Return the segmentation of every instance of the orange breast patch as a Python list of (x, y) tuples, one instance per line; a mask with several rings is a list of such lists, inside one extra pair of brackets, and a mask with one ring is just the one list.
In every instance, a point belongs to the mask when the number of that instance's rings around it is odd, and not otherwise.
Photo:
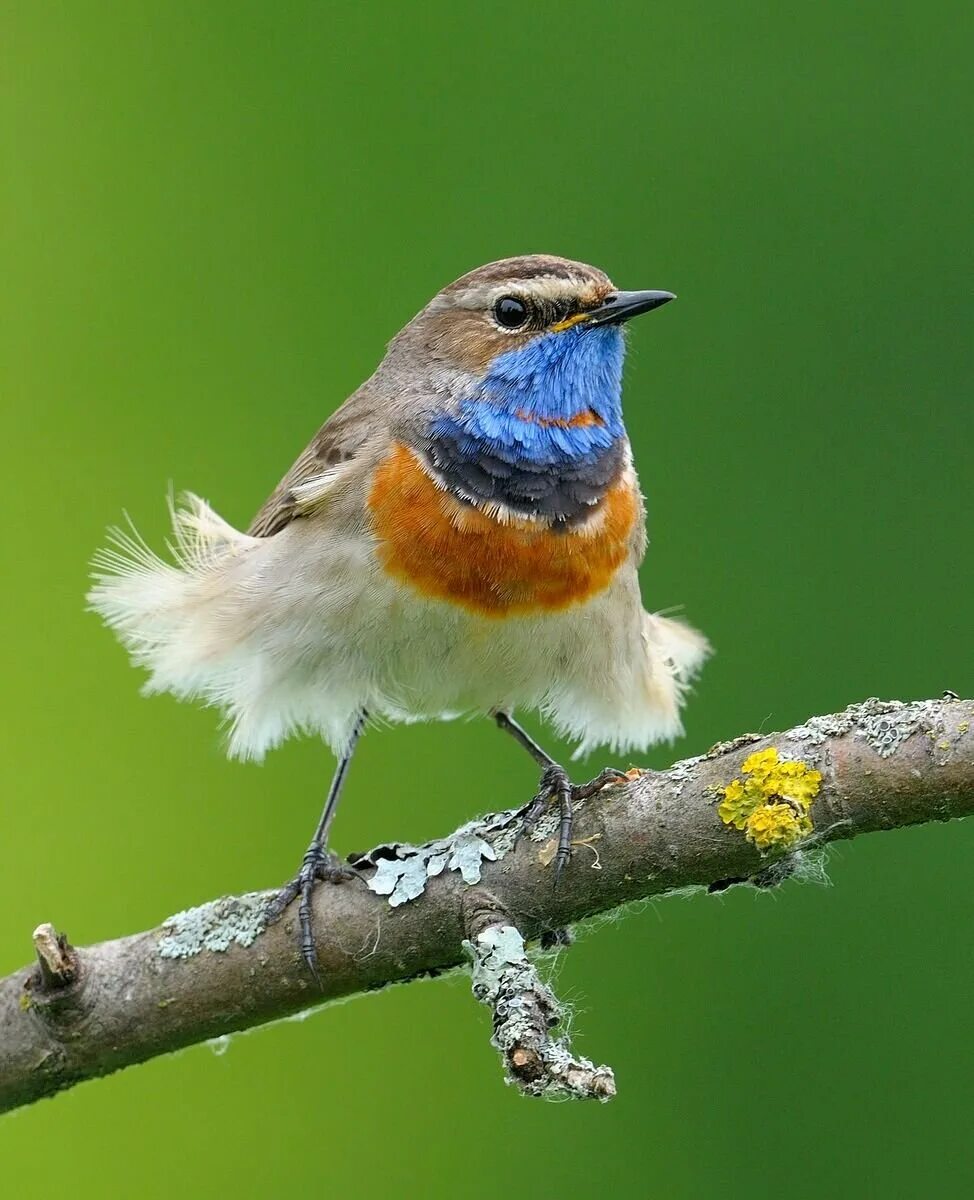
[(435, 484), (410, 449), (400, 444), (377, 468), (368, 500), (373, 532), (378, 539), (380, 558), (387, 572), (427, 596), (448, 600), (479, 614), (493, 617), (561, 609), (604, 591), (628, 555), (630, 535), (639, 513), (634, 486), (625, 478), (607, 492), (592, 520), (583, 527), (555, 534), (542, 523), (518, 518), (505, 523), (471, 506), (464, 505)]

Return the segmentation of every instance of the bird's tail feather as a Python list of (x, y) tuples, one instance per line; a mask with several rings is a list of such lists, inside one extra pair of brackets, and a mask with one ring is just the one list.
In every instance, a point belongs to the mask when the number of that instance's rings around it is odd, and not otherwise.
[(249, 583), (262, 541), (237, 531), (200, 498), (187, 494), (178, 505), (171, 503), (172, 537), (168, 544), (171, 562), (153, 551), (132, 524), (109, 531), (109, 543), (93, 560), (93, 585), (88, 595), (89, 606), (113, 629), (136, 663), (148, 670), (147, 692), (169, 691), (182, 698), (198, 697), (225, 707), (232, 706), (235, 689), (232, 685), (233, 659), (245, 639), (246, 630), (241, 627), (239, 606), (232, 602)]
[(684, 688), (696, 676), (705, 660), (712, 652), (709, 642), (700, 632), (684, 622), (669, 616), (646, 613), (644, 617), (644, 639), (657, 649), (679, 685)]

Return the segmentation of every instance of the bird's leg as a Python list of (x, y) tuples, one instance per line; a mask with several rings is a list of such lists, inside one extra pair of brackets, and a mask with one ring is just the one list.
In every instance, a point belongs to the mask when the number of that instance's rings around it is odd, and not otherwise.
[(266, 916), (268, 924), (277, 921), (294, 899), (300, 896), (298, 912), (300, 931), (300, 947), (303, 958), (316, 982), (321, 986), (314, 939), (311, 902), (316, 883), (320, 881), (339, 883), (359, 875), (354, 869), (340, 862), (335, 854), (327, 849), (328, 837), (354, 750), (363, 730), (368, 713), (363, 710), (357, 718), (347, 747), (335, 770), (314, 836), (304, 855), (299, 873), (283, 887), (267, 907)]
[(608, 767), (586, 784), (573, 785), (567, 771), (550, 756), (507, 712), (498, 710), (493, 715), (498, 727), (507, 732), (529, 753), (542, 769), (539, 791), (521, 812), (521, 832), (530, 834), (548, 803), (557, 798), (560, 813), (558, 845), (554, 861), (554, 876), (556, 883), (570, 858), (575, 802), (591, 797), (609, 782), (624, 777), (624, 772)]

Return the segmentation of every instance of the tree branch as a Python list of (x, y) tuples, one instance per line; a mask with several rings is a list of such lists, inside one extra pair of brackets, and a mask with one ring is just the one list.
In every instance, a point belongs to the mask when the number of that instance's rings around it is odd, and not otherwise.
[(507, 1078), (525, 1093), (534, 1096), (608, 1100), (615, 1095), (615, 1082), (612, 1070), (572, 1056), (566, 1040), (551, 1035), (565, 1014), (550, 987), (543, 982), (527, 955), (522, 936), (496, 898), (485, 889), (472, 887), (464, 897), (465, 928), (468, 936), (463, 945), (472, 959), (472, 984), (474, 996), (493, 1010), (493, 1043), (501, 1055)]
[[(808, 848), (874, 831), (974, 813), (974, 702), (949, 697), (909, 704), (871, 701), (772, 736), (745, 735), (663, 772), (638, 772), (583, 803), (577, 817), (574, 855), (557, 888), (552, 885), (550, 826), (515, 844), (515, 813), (493, 815), (427, 847), (387, 845), (356, 859), (367, 881), (320, 887), (315, 898), (315, 925), (323, 988), (317, 990), (297, 954), (293, 909), (277, 924), (264, 928), (267, 892), (220, 900), (169, 919), (160, 928), (77, 950), (46, 924), (34, 933), (38, 962), (0, 981), (0, 1112), (163, 1053), (282, 1017), (326, 1001), (462, 966), (466, 938), (474, 955), (478, 994), (494, 1008), (495, 1041), (515, 1082), (519, 1063), (536, 1082), (546, 1070), (558, 1085), (558, 1069), (592, 1071), (580, 1091), (603, 1098), (611, 1092), (611, 1072), (571, 1058), (563, 1045), (548, 1041), (537, 1015), (554, 1000), (516, 951), (515, 938), (551, 940), (562, 928), (625, 903), (694, 885), (717, 890), (739, 881), (767, 885), (781, 879)], [(754, 751), (768, 748), (807, 782), (821, 772), (808, 813), (785, 793), (769, 797), (764, 832), (790, 820), (788, 806), (815, 830), (797, 845), (762, 855), (759, 826), (735, 827), (720, 800)], [(509, 998), (526, 995), (534, 1009), (528, 1024), (511, 1032)], [(497, 970), (498, 930), (514, 978)]]

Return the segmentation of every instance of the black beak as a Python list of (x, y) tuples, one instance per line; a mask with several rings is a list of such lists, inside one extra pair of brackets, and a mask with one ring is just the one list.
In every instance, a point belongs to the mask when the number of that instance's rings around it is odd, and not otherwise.
[(610, 294), (603, 303), (589, 314), (587, 326), (617, 324), (661, 306), (676, 298), (673, 293), (666, 291), (646, 290), (648, 291), (621, 291)]

